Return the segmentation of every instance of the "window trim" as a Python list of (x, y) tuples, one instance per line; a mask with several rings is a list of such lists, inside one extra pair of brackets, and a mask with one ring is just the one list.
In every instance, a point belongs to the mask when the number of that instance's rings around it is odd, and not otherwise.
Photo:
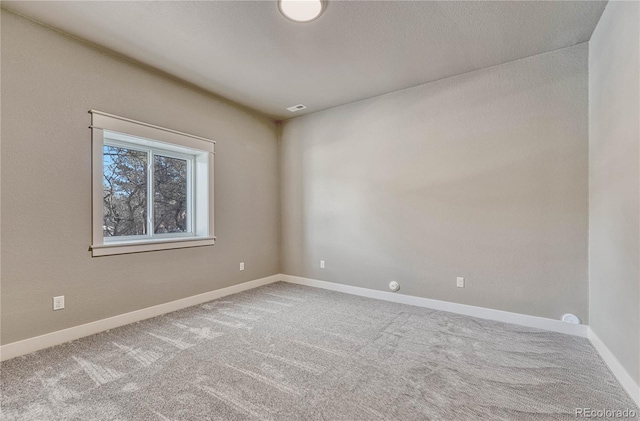
[[(101, 256), (213, 245), (216, 238), (214, 232), (214, 167), (215, 141), (205, 138), (94, 110), (90, 110), (92, 121), (90, 128), (92, 132), (92, 244), (90, 248), (93, 257)], [(124, 240), (111, 237), (105, 241), (103, 233), (103, 148), (105, 144), (115, 145), (119, 142), (108, 135), (140, 138), (141, 144), (147, 141), (166, 144), (167, 148), (150, 145), (140, 145), (141, 150), (159, 151), (160, 155), (184, 159), (185, 151), (198, 151), (195, 156), (191, 153), (185, 154), (193, 158), (191, 165), (190, 183), (193, 187), (189, 205), (191, 209), (191, 234), (159, 234)], [(204, 193), (207, 197), (196, 202)], [(137, 142), (132, 142), (131, 146), (138, 147)]]

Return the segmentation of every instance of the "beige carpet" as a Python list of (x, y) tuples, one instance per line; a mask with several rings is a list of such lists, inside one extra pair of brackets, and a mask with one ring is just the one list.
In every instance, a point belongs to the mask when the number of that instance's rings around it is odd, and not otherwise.
[(576, 408), (638, 410), (586, 339), (290, 284), (277, 283), (103, 333), (2, 363), (2, 420), (468, 420), (473, 419), (510, 420), (575, 419)]

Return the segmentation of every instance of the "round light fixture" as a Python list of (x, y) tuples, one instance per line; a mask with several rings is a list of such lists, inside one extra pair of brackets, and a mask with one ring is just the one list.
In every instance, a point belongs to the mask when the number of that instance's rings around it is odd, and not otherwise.
[(310, 22), (318, 18), (324, 11), (326, 7), (326, 0), (278, 0), (278, 7), (282, 15), (295, 22)]

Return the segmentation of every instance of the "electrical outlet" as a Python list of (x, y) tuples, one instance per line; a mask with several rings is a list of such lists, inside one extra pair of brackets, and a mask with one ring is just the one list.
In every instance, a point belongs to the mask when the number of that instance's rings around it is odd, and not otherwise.
[(239, 266), (240, 267), (240, 271), (244, 271), (245, 269), (245, 267), (244, 262), (241, 262)]
[(465, 282), (464, 277), (457, 277), (457, 287), (460, 288), (464, 288), (465, 286)]
[(65, 308), (64, 296), (56, 296), (58, 297), (53, 297), (53, 310), (60, 310)]
[(320, 262), (320, 268), (323, 268), (324, 270), (325, 266), (325, 262), (326, 261), (322, 260)]

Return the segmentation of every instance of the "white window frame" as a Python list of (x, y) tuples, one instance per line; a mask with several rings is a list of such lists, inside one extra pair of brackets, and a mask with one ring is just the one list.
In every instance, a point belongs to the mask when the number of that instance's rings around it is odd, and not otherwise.
[[(215, 244), (214, 225), (214, 167), (215, 141), (110, 114), (91, 109), (92, 121), (92, 239), (91, 252), (94, 257), (102, 256), (211, 245)], [(154, 162), (153, 158), (154, 154), (187, 160), (187, 181), (188, 189), (187, 212), (191, 219), (187, 222), (188, 232), (156, 234), (152, 230), (153, 216), (153, 188), (152, 171), (148, 173), (147, 205), (149, 210), (146, 235), (130, 236), (103, 237), (103, 192), (104, 162), (103, 151), (105, 145), (137, 150), (147, 152), (148, 166), (153, 166)]]

